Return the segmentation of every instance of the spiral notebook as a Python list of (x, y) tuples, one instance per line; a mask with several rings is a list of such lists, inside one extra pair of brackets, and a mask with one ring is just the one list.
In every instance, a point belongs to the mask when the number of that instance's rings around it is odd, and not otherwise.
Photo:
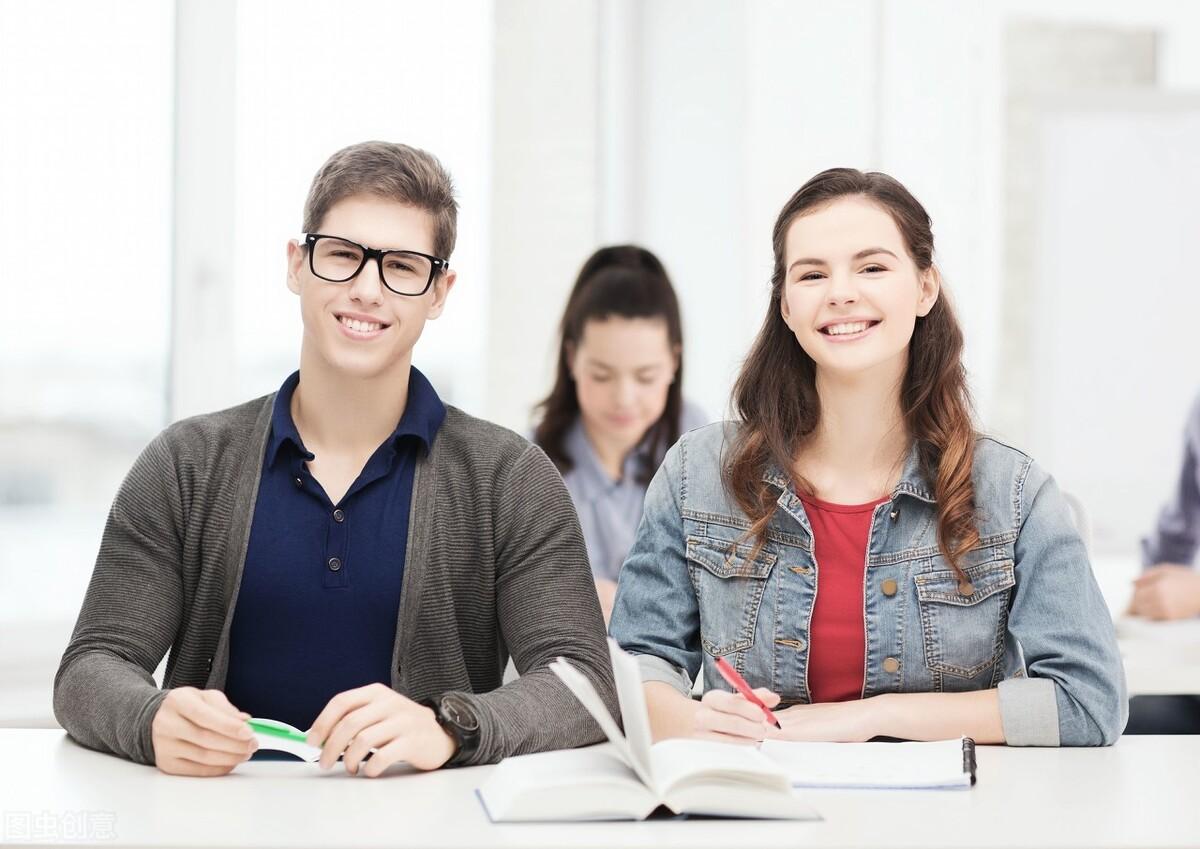
[(878, 742), (856, 743), (794, 742), (766, 740), (760, 750), (785, 769), (793, 787), (822, 788), (900, 789), (969, 789), (976, 781), (975, 742), (969, 736), (939, 741), (923, 742)]

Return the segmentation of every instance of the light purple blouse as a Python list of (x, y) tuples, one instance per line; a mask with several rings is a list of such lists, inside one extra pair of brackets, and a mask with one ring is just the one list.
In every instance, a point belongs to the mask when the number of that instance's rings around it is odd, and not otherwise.
[[(587, 437), (581, 421), (577, 419), (565, 436), (564, 449), (574, 466), (563, 477), (578, 513), (585, 539), (592, 572), (596, 579), (616, 580), (641, 520), (646, 487), (637, 480), (646, 447), (641, 445), (631, 451), (624, 461), (621, 479), (615, 482), (604, 469)], [(708, 423), (710, 419), (696, 406), (685, 402), (681, 417), (681, 434)], [(654, 459), (656, 467), (663, 460), (660, 456)]]

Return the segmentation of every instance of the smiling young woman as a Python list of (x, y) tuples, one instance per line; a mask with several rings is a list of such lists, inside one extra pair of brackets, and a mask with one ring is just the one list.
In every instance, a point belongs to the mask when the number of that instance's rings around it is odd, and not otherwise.
[[(738, 377), (733, 399), (741, 420), (692, 430), (667, 454), (646, 495), (645, 516), (622, 573), (610, 631), (625, 649), (639, 656), (655, 736), (700, 736), (740, 743), (762, 738), (861, 741), (878, 735), (919, 740), (969, 735), (978, 741), (1016, 745), (1102, 745), (1115, 741), (1127, 716), (1123, 674), (1111, 622), (1080, 539), (1053, 479), (1025, 454), (976, 432), (961, 357), (963, 337), (935, 266), (930, 218), (909, 191), (888, 175), (833, 168), (810, 179), (783, 207), (773, 231), (774, 268), (767, 316)], [(723, 688), (713, 662), (718, 656), (731, 661), (781, 719), (782, 730), (769, 726), (756, 706)], [(701, 665), (709, 690), (698, 704), (687, 696)]]

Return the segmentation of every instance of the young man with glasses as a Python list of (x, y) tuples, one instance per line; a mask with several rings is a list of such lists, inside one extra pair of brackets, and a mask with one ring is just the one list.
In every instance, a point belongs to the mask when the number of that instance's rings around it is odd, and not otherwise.
[[(287, 245), (287, 285), (300, 299), (304, 331), (299, 367), (272, 396), (172, 425), (146, 449), (123, 484), (111, 511), (82, 611), (56, 677), (54, 707), (61, 725), (82, 744), (185, 775), (224, 775), (250, 756), (256, 746), (245, 722), (251, 715), (287, 721), (322, 748), (321, 765), (374, 776), (400, 760), (419, 768), (493, 762), (510, 754), (587, 744), (602, 734), (545, 665), (559, 655), (570, 657), (616, 710), (604, 628), (577, 519), (562, 481), (546, 456), (517, 435), (445, 405), (410, 360), (425, 321), (440, 316), (456, 278), (447, 261), (454, 247), (457, 209), (449, 176), (430, 154), (402, 145), (369, 141), (335, 153), (316, 174), (304, 210), (304, 237)], [(522, 677), (501, 686), (509, 653)], [(169, 649), (163, 690), (151, 675)]]

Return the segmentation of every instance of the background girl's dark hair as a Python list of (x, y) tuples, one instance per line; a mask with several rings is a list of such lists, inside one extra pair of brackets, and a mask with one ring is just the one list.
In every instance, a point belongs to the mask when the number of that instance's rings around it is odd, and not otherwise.
[(541, 417), (534, 431), (534, 439), (564, 475), (574, 466), (565, 449), (565, 436), (580, 414), (575, 382), (569, 370), (568, 351), (578, 346), (588, 321), (602, 321), (613, 316), (625, 318), (661, 318), (665, 322), (670, 346), (678, 355), (678, 367), (668, 391), (667, 402), (662, 415), (647, 431), (649, 452), (638, 474), (639, 483), (648, 484), (663, 454), (679, 438), (682, 409), (682, 323), (676, 295), (663, 265), (653, 253), (634, 244), (599, 248), (583, 265), (572, 289), (560, 326), (560, 340), (555, 381), (552, 391), (537, 407)]
[[(837, 167), (817, 174), (796, 192), (780, 211), (773, 232), (774, 264), (767, 315), (736, 382), (732, 402), (743, 423), (733, 443), (723, 474), (725, 486), (753, 523), (746, 535), (756, 538), (755, 555), (765, 543), (768, 523), (775, 509), (777, 496), (762, 478), (768, 464), (776, 464), (791, 477), (795, 455), (820, 421), (820, 404), (815, 385), (815, 365), (781, 317), (781, 299), (785, 282), (785, 241), (793, 220), (842, 197), (860, 196), (876, 204), (892, 216), (919, 271), (929, 271), (933, 264), (933, 238), (929, 214), (902, 184), (886, 174)], [(979, 543), (971, 475), (975, 438), (970, 398), (961, 358), (963, 336), (944, 288), (928, 315), (917, 320), (909, 348), (900, 401), (905, 425), (917, 446), (922, 473), (932, 483), (937, 504), (939, 547), (961, 578), (961, 557)], [(798, 485), (811, 490), (809, 483), (797, 480)]]

